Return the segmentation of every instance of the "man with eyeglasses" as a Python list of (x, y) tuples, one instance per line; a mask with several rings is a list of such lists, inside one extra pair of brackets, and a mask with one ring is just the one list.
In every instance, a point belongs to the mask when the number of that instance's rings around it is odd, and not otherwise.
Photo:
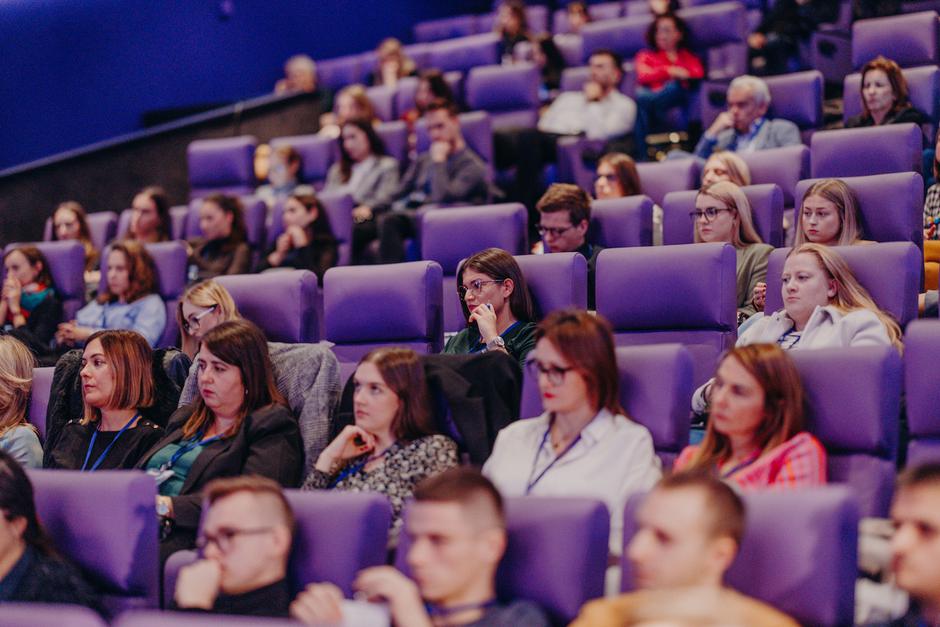
[(181, 569), (177, 581), (174, 597), (175, 609), (225, 614), (278, 617), (287, 617), (291, 598), (286, 575), (294, 528), (293, 513), (279, 485), (270, 479), (257, 476), (243, 476), (215, 480), (205, 490), (206, 510), (200, 535), (196, 543), (202, 554), (199, 560)]
[(552, 184), (536, 205), (539, 216), (538, 230), (546, 253), (576, 252), (584, 256), (588, 264), (588, 309), (595, 309), (594, 291), (596, 258), (602, 247), (588, 242), (586, 237), (589, 227), (591, 212), (591, 200), (587, 193), (576, 185), (568, 184)]

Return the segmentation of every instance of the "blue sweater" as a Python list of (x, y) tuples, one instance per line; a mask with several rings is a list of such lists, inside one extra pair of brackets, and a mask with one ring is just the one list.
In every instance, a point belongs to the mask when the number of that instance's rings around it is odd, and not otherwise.
[(96, 301), (90, 302), (77, 312), (76, 321), (79, 326), (88, 327), (97, 330), (130, 330), (137, 331), (153, 346), (160, 340), (166, 325), (166, 307), (158, 294), (150, 294), (130, 303), (110, 303), (102, 304)]

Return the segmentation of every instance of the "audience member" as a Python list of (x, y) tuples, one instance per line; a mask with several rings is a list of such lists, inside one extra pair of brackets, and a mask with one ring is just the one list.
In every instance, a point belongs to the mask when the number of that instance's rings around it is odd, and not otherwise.
[(674, 13), (682, 8), (678, 0), (647, 0), (650, 15), (657, 16)]
[(537, 342), (530, 368), (537, 377), (544, 413), (539, 417), (517, 421), (501, 430), (483, 470), (505, 496), (573, 496), (594, 498), (604, 501), (612, 517), (610, 541), (614, 553), (619, 553), (622, 537), (622, 517), (626, 501), (631, 494), (651, 488), (660, 477), (660, 462), (654, 451), (652, 438), (648, 430), (626, 416), (619, 399), (619, 378), (611, 328), (603, 318), (584, 311), (563, 310), (551, 313), (540, 323), (535, 333)]
[[(36, 428), (27, 422), (27, 418), (35, 359), (27, 347), (14, 337), (0, 336), (0, 450), (8, 454), (25, 468), (38, 468), (42, 466), (42, 449)], [(2, 578), (0, 578), (0, 588), (2, 588)]]
[(796, 627), (797, 623), (770, 606), (740, 594), (724, 585), (725, 574), (737, 556), (745, 530), (745, 507), (740, 497), (727, 483), (704, 473), (677, 473), (661, 480), (645, 499), (636, 514), (637, 529), (627, 549), (637, 591), (612, 598), (593, 601), (585, 605), (572, 627), (609, 627), (647, 623), (642, 621), (680, 621), (676, 624), (715, 624), (760, 627)]
[(199, 227), (203, 235), (188, 242), (190, 250), (189, 258), (191, 279), (203, 280), (222, 275), (243, 274), (249, 272), (251, 261), (251, 251), (247, 241), (247, 233), (243, 205), (237, 197), (221, 194), (212, 194), (202, 199), (199, 208)]
[(396, 192), (392, 210), (381, 216), (378, 226), (378, 234), (380, 241), (380, 258), (386, 264), (405, 260), (405, 239), (415, 235), (417, 209), (426, 204), (482, 204), (489, 199), (488, 171), (484, 162), (467, 144), (461, 131), (456, 106), (451, 102), (436, 99), (428, 106), (425, 116), (431, 144), (427, 152), (421, 154), (409, 167)]
[(565, 59), (551, 34), (546, 33), (534, 37), (531, 42), (531, 61), (540, 68), (541, 84), (539, 90), (539, 98), (541, 103), (547, 103), (555, 97), (560, 86), (562, 73), (566, 65)]
[(575, 0), (568, 3), (566, 7), (566, 14), (570, 33), (579, 33), (583, 27), (592, 21), (592, 17), (589, 10), (587, 3), (582, 0)]
[(125, 238), (144, 243), (154, 243), (172, 239), (172, 223), (169, 211), (170, 205), (165, 191), (161, 187), (151, 186), (143, 189), (135, 196), (132, 202), (130, 223)]
[(294, 92), (304, 92), (311, 93), (315, 91), (317, 87), (316, 64), (308, 55), (298, 54), (289, 58), (285, 64), (284, 69), (285, 77), (277, 81), (275, 85), (275, 93), (280, 94)]
[(634, 160), (626, 154), (615, 152), (609, 152), (601, 157), (598, 162), (594, 187), (595, 197), (599, 200), (637, 195), (642, 193), (640, 180)]
[(498, 55), (504, 64), (514, 62), (515, 47), (520, 43), (529, 41), (530, 37), (525, 9), (525, 3), (521, 0), (505, 0), (498, 5), (494, 30), (499, 37), (498, 48)]
[(276, 240), (275, 244), (261, 262), (260, 269), (275, 268), (289, 268), (310, 270), (315, 273), (321, 284), (325, 271), (337, 264), (338, 254), (337, 242), (331, 228), (328, 215), (314, 194), (301, 195), (293, 194), (285, 201), (282, 216), (284, 231)]
[(695, 87), (694, 81), (704, 78), (704, 68), (701, 61), (690, 49), (690, 33), (685, 21), (674, 14), (668, 13), (654, 17), (646, 34), (646, 41), (649, 47), (637, 53), (634, 62), (637, 74), (636, 102), (638, 113), (635, 130), (636, 152), (642, 160), (647, 158), (646, 136), (651, 130), (664, 128), (666, 112), (679, 107), (686, 109)]
[(770, 119), (766, 117), (771, 101), (770, 92), (765, 82), (757, 77), (745, 75), (734, 79), (729, 86), (727, 94), (728, 110), (719, 114), (703, 135), (694, 151), (696, 156), (707, 158), (713, 151), (726, 150), (737, 152), (753, 152), (759, 150), (801, 144), (800, 130), (793, 122), (783, 119)]
[(143, 245), (133, 240), (124, 240), (111, 245), (106, 261), (106, 284), (96, 299), (77, 311), (75, 320), (60, 324), (55, 336), (60, 347), (80, 346), (96, 331), (106, 329), (119, 329), (132, 330), (141, 334), (151, 346), (157, 343), (163, 334), (166, 323), (166, 308), (161, 298), (157, 292), (157, 271), (153, 260)]
[(750, 170), (746, 162), (739, 156), (733, 152), (726, 150), (720, 150), (712, 153), (707, 159), (703, 168), (700, 187), (705, 188), (720, 181), (729, 181), (740, 187), (751, 185)]
[(367, 81), (370, 86), (384, 86), (390, 88), (395, 88), (401, 78), (416, 75), (417, 71), (415, 63), (407, 56), (400, 41), (394, 38), (386, 38), (381, 42), (376, 51), (377, 56), (376, 67), (369, 76)]
[(156, 508), (162, 527), (160, 551), (162, 560), (177, 550), (194, 548), (201, 513), (202, 491), (211, 479), (236, 475), (257, 474), (271, 478), (286, 487), (297, 487), (300, 483), (304, 460), (298, 424), (275, 385), (273, 371), (264, 335), (253, 323), (244, 320), (222, 322), (204, 336), (196, 358), (199, 393), (192, 405), (182, 407), (170, 417), (166, 435), (143, 456), (137, 467), (146, 469), (157, 481), (159, 494), (156, 498)]
[(320, 119), (320, 129), (319, 133), (331, 138), (340, 138), (342, 126), (347, 122), (353, 120), (364, 120), (374, 125), (379, 122), (373, 105), (364, 86), (360, 84), (351, 84), (340, 90), (336, 97), (333, 111), (323, 114)]
[(58, 468), (91, 472), (112, 469), (126, 469), (134, 467), (145, 453), (164, 435), (163, 428), (141, 416), (141, 410), (152, 406), (155, 401), (151, 348), (140, 334), (132, 331), (118, 330), (114, 331), (99, 331), (91, 336), (84, 349), (80, 373), (83, 403), (83, 416), (68, 422), (55, 442), (45, 450), (44, 463), (45, 468)]
[(457, 291), (468, 326), (447, 341), (443, 353), (462, 354), (495, 350), (507, 353), (521, 365), (525, 364), (527, 355), (535, 346), (534, 308), (523, 273), (514, 258), (503, 249), (489, 248), (475, 254), (464, 261), (458, 271), (456, 279)]
[(292, 593), (286, 576), (294, 529), (294, 516), (279, 484), (268, 478), (250, 475), (216, 479), (210, 482), (204, 490), (205, 515), (196, 544), (202, 552), (199, 560), (180, 569), (176, 585), (173, 604), (175, 609), (210, 612), (216, 614), (274, 617), (288, 617)]
[[(414, 97), (414, 107), (402, 113), (402, 119), (409, 125), (409, 129), (413, 132), (414, 124), (426, 114), (431, 103), (437, 100), (442, 100), (448, 103), (455, 103), (455, 98), (452, 90), (443, 73), (436, 69), (428, 69), (420, 73)], [(412, 150), (416, 147), (416, 143), (411, 143)]]
[(934, 183), (927, 189), (924, 206), (924, 239), (940, 239), (940, 233), (938, 233), (938, 224), (940, 224), (940, 129), (938, 129), (935, 145), (932, 169)]
[(755, 73), (762, 75), (784, 74), (788, 72), (797, 72), (804, 68), (804, 64), (800, 57), (800, 47), (809, 44), (810, 37), (818, 28), (820, 24), (836, 22), (839, 16), (840, 3), (832, 0), (780, 0), (764, 11), (760, 22), (747, 39), (751, 66)]
[[(550, 623), (543, 610), (533, 603), (525, 600), (497, 598), (495, 582), (497, 567), (505, 552), (508, 539), (502, 498), (492, 483), (471, 468), (460, 466), (424, 480), (416, 489), (405, 524), (405, 532), (410, 540), (406, 561), (411, 574), (410, 578), (390, 566), (373, 567), (360, 572), (354, 583), (357, 592), (372, 601), (388, 603), (392, 624), (399, 626), (426, 627), (448, 625), (470, 627), (494, 627), (524, 625), (528, 627), (547, 627)], [(312, 584), (291, 604), (291, 616), (309, 625), (342, 621), (342, 591), (333, 584)]]
[(27, 245), (12, 248), (4, 255), (3, 260), (6, 276), (0, 292), (0, 333), (9, 334), (24, 343), (35, 356), (40, 357), (48, 356), (57, 327), (63, 318), (62, 304), (56, 293), (51, 273), (45, 258), (37, 247)]
[(588, 308), (594, 310), (594, 285), (596, 258), (603, 247), (587, 242), (587, 234), (590, 226), (591, 208), (591, 199), (585, 191), (575, 185), (556, 183), (551, 186), (536, 206), (540, 219), (538, 230), (544, 244), (544, 253), (579, 252), (588, 262)]
[(908, 84), (900, 68), (896, 62), (880, 55), (864, 65), (862, 69), (862, 79), (860, 88), (862, 112), (846, 121), (846, 128), (865, 127), (903, 123), (923, 124), (929, 122), (926, 115), (914, 107), (910, 101)]
[(719, 365), (715, 378), (705, 386), (704, 396), (708, 401), (709, 418), (702, 444), (686, 447), (675, 462), (675, 470), (700, 470), (717, 473), (722, 479), (733, 483), (742, 490), (756, 490), (768, 488), (799, 488), (826, 484), (826, 451), (816, 438), (805, 430), (804, 393), (799, 374), (791, 359), (778, 344), (740, 344), (725, 354)]
[(67, 201), (59, 204), (54, 213), (52, 220), (52, 241), (66, 241), (75, 240), (81, 243), (85, 251), (85, 273), (93, 272), (97, 269), (99, 260), (99, 252), (93, 244), (85, 210), (80, 203), (73, 201)]
[(736, 248), (736, 298), (739, 324), (757, 311), (752, 301), (756, 284), (765, 282), (769, 254), (774, 247), (763, 243), (754, 226), (749, 202), (743, 191), (736, 185), (730, 182), (719, 182), (700, 190), (696, 197), (694, 211), (690, 214), (694, 223), (694, 238), (696, 243), (707, 243), (728, 242)]
[(268, 182), (256, 189), (253, 195), (264, 200), (269, 206), (293, 194), (297, 195), (314, 193), (313, 186), (300, 183), (300, 174), (302, 166), (302, 158), (300, 154), (292, 145), (282, 145), (274, 149), (269, 158), (268, 167), (265, 177)]
[(447, 436), (436, 434), (431, 415), (431, 405), (422, 364), (417, 354), (409, 349), (389, 347), (372, 350), (360, 362), (353, 376), (355, 388), (354, 399), (355, 424), (346, 426), (318, 457), (313, 471), (304, 484), (304, 489), (334, 489), (350, 491), (369, 491), (381, 493), (389, 499), (393, 515), (390, 543), (394, 546), (401, 526), (401, 514), (405, 501), (412, 496), (416, 485), (425, 478), (439, 473), (458, 464), (457, 444)]
[(9, 453), (0, 450), (0, 558), (0, 603), (30, 603), (82, 605), (100, 611), (99, 600), (95, 592), (78, 569), (59, 556), (50, 537), (39, 521), (36, 510), (33, 487), (26, 472)]
[(176, 313), (177, 322), (181, 332), (181, 349), (190, 359), (194, 359), (204, 336), (222, 322), (241, 318), (230, 293), (216, 281), (210, 279), (194, 284), (187, 288), (179, 302)]

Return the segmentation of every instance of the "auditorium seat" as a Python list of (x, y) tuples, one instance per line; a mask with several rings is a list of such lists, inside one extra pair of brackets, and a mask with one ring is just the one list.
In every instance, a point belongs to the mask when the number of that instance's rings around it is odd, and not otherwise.
[(598, 255), (596, 271), (596, 311), (611, 322), (617, 346), (680, 343), (690, 351), (693, 364), (693, 385), (699, 386), (712, 376), (719, 355), (733, 346), (736, 336), (736, 308), (735, 249), (729, 244), (691, 244), (675, 246), (640, 247), (604, 250)]
[(396, 92), (395, 88), (382, 85), (367, 87), (366, 92), (367, 96), (374, 108), (376, 115), (381, 121), (386, 122), (396, 120), (398, 115), (395, 108), (395, 98)]
[(794, 207), (793, 191), (800, 180), (810, 178), (810, 149), (804, 145), (796, 145), (762, 150), (737, 154), (748, 164), (751, 176), (751, 183), (755, 185), (766, 184), (777, 184), (783, 193), (784, 208), (790, 208)]
[(574, 307), (580, 309), (587, 309), (587, 261), (580, 253), (553, 253), (540, 255), (517, 255), (515, 258), (525, 278), (536, 312), (536, 316), (539, 320), (552, 311), (560, 309)]
[(486, 33), (435, 42), (429, 45), (429, 60), (430, 66), (439, 69), (443, 72), (456, 71), (467, 72), (471, 69), (478, 66), (493, 65), (499, 63), (498, 52), (498, 36), (492, 33)]
[[(239, 198), (243, 208), (243, 213), (247, 237), (247, 242), (255, 256), (263, 248), (266, 241), (265, 236), (268, 209), (266, 203), (260, 198), (253, 196), (243, 196)], [(185, 226), (185, 240), (202, 237), (203, 233), (200, 224), (199, 211), (203, 199), (196, 199), (190, 202), (188, 215)]]
[[(46, 259), (55, 286), (56, 294), (63, 304), (63, 320), (73, 320), (77, 311), (85, 304), (85, 290), (84, 271), (85, 255), (83, 246), (77, 241), (51, 241), (47, 242), (12, 243), (7, 245), (4, 251), (4, 255), (19, 246), (24, 245), (36, 246)], [(4, 265), (0, 270), (0, 280), (4, 280), (6, 276), (6, 270)]]
[(363, 78), (364, 72), (361, 62), (361, 55), (356, 54), (324, 60), (317, 60), (316, 65), (316, 72), (318, 85), (335, 92), (348, 85), (360, 82)]
[(472, 35), (477, 32), (475, 15), (460, 15), (457, 16), (418, 22), (413, 25), (414, 41), (422, 43), (452, 39)]
[(59, 627), (107, 627), (107, 625), (97, 613), (90, 609), (79, 606), (70, 605), (24, 603), (4, 603), (3, 608), (2, 624), (6, 627), (45, 627), (52, 625)]
[(256, 274), (219, 276), (215, 280), (230, 293), (241, 315), (259, 326), (270, 342), (301, 343), (313, 343), (319, 341), (321, 334), (322, 303), (316, 275), (308, 270), (285, 270)]
[[(99, 250), (112, 240), (115, 236), (117, 232), (117, 227), (118, 215), (112, 211), (102, 211), (87, 214), (87, 222), (91, 241), (95, 248)], [(48, 217), (44, 224), (43, 241), (53, 241), (53, 217)]]
[[(188, 204), (170, 207), (169, 211), (171, 222), (171, 239), (176, 240), (180, 240), (185, 239), (186, 233), (186, 227), (189, 217), (189, 212), (190, 208)], [(131, 220), (133, 210), (129, 208), (123, 210), (118, 217), (117, 227), (115, 237), (106, 243), (128, 237)]]
[[(204, 612), (162, 611), (147, 611), (141, 610), (122, 613), (112, 624), (112, 627), (216, 627), (220, 621), (218, 615)], [(228, 627), (296, 627), (299, 623), (290, 619), (264, 618), (253, 616), (244, 616), (226, 615), (223, 622)], [(343, 623), (338, 627), (345, 627), (347, 623)], [(369, 627), (364, 623), (361, 627)]]
[[(902, 73), (908, 85), (910, 99), (912, 106), (925, 113), (930, 120), (930, 124), (924, 125), (925, 136), (931, 140), (935, 137), (937, 124), (940, 119), (940, 69), (935, 64), (925, 66), (903, 69)], [(860, 71), (845, 77), (843, 84), (843, 122), (862, 112), (862, 107), (860, 89), (862, 77)]]
[(647, 47), (645, 36), (651, 20), (650, 16), (637, 16), (597, 21), (586, 24), (581, 30), (582, 46), (582, 64), (586, 65), (593, 52), (605, 49), (613, 51), (624, 59), (632, 59), (636, 53)]
[(237, 195), (251, 194), (256, 186), (254, 167), (254, 155), (258, 139), (249, 135), (212, 139), (196, 140), (189, 144), (187, 152), (190, 192), (190, 198), (200, 198), (212, 193), (223, 193)]
[(893, 60), (903, 68), (926, 65), (936, 66), (940, 60), (940, 51), (938, 51), (938, 17), (935, 10), (857, 21), (853, 24), (852, 51), (852, 63), (857, 70), (876, 56), (881, 55)]
[[(783, 192), (776, 184), (746, 186), (741, 188), (750, 203), (755, 228), (762, 241), (776, 247), (784, 245), (784, 238), (782, 218), (783, 214)], [(678, 191), (667, 194), (663, 203), (663, 243), (667, 245), (674, 244), (688, 244), (694, 241), (695, 224), (690, 215), (695, 209), (695, 202), (698, 191)]]
[(591, 205), (591, 218), (587, 241), (605, 248), (616, 248), (652, 245), (652, 224), (653, 202), (647, 195), (634, 195), (621, 198), (594, 200)]
[(102, 595), (104, 605), (112, 615), (121, 609), (156, 608), (159, 602), (158, 557), (158, 533), (155, 506), (156, 489), (153, 478), (140, 471), (100, 471), (93, 473), (57, 470), (31, 470), (29, 475), (34, 487), (37, 513), (58, 550), (85, 571)]
[[(854, 496), (844, 487), (829, 486), (798, 491), (770, 491), (743, 495), (746, 508), (746, 528), (739, 552), (727, 573), (726, 582), (730, 587), (746, 595), (768, 603), (791, 616), (800, 624), (833, 627), (853, 624), (859, 513)], [(635, 517), (644, 497), (638, 494), (628, 501), (624, 515), (624, 547), (628, 545), (637, 530)], [(623, 568), (622, 587), (624, 591), (633, 591), (633, 570), (626, 553), (621, 562)]]
[(336, 139), (314, 134), (273, 138), (270, 142), (272, 151), (282, 146), (291, 146), (300, 154), (302, 163), (298, 178), (303, 182), (321, 188), (326, 179), (330, 166), (339, 159), (339, 147)]
[[(531, 600), (547, 611), (554, 624), (568, 624), (586, 601), (604, 595), (604, 574), (607, 563), (610, 517), (604, 503), (590, 499), (574, 498), (516, 497), (505, 499), (508, 540), (505, 554), (497, 572), (496, 585), (498, 598)], [(405, 515), (406, 523), (397, 552), (395, 566), (406, 573), (411, 573), (405, 560), (411, 541), (407, 533), (408, 506)]]
[(729, 80), (737, 76), (747, 73), (747, 12), (745, 6), (738, 2), (718, 2), (680, 9), (677, 13), (686, 23), (692, 35), (692, 44), (696, 52), (705, 59), (706, 75), (709, 80)]
[(27, 416), (29, 423), (36, 427), (41, 439), (45, 439), (46, 427), (46, 417), (54, 371), (54, 367), (38, 367), (33, 369), (33, 378), (30, 395), (30, 402)]
[(484, 110), (490, 114), (494, 130), (513, 128), (534, 128), (538, 122), (539, 90), (541, 79), (539, 68), (532, 63), (515, 63), (517, 64), (479, 67), (471, 69), (466, 79), (465, 90), (467, 107), (473, 110)]
[[(548, 8), (543, 5), (538, 5), (530, 4), (525, 6), (526, 19), (529, 32), (535, 35), (541, 34), (548, 30), (549, 24), (549, 17)], [(495, 29), (497, 14), (495, 11), (477, 16), (476, 29), (476, 33), (488, 33)]]
[[(337, 265), (349, 265), (351, 258), (351, 242), (353, 227), (352, 211), (356, 204), (352, 196), (344, 191), (324, 191), (317, 195), (320, 202), (329, 217), (330, 225), (338, 245), (338, 260)], [(283, 225), (281, 217), (276, 215), (276, 223), (272, 215), (272, 228), (275, 232), (275, 239), (283, 230)], [(270, 240), (272, 246), (274, 239)]]
[[(395, 110), (398, 116), (402, 116), (407, 112), (415, 108), (415, 102), (414, 100), (419, 81), (419, 77), (414, 76), (401, 78), (396, 86), (395, 97)], [(448, 72), (444, 74), (444, 78), (451, 90), (457, 102), (463, 102), (461, 87), (462, 75), (460, 72)]]
[(442, 275), (441, 266), (431, 260), (385, 265), (338, 267), (330, 269), (325, 273), (323, 291), (324, 313), (324, 339), (335, 344), (332, 348), (341, 362), (354, 363), (372, 349), (389, 344), (405, 346), (421, 353), (439, 353), (443, 348)]
[(922, 172), (923, 131), (912, 123), (821, 131), (814, 134), (811, 141), (811, 177), (816, 178), (862, 176), (895, 172)]
[(382, 122), (376, 126), (376, 131), (379, 137), (381, 138), (385, 148), (386, 154), (396, 159), (402, 168), (406, 166), (408, 161), (408, 128), (404, 121), (396, 120), (391, 121)]
[(916, 320), (907, 327), (904, 339), (904, 370), (907, 418), (910, 438), (907, 449), (907, 466), (913, 466), (927, 462), (940, 462), (940, 392), (940, 373), (936, 366), (937, 357), (940, 353), (940, 320)]
[(648, 196), (657, 204), (662, 205), (666, 194), (672, 191), (690, 190), (697, 189), (699, 185), (700, 165), (696, 159), (675, 159), (663, 161), (637, 164), (637, 170), (640, 180), (642, 193)]
[[(615, 1), (617, 2), (603, 2), (588, 5), (588, 9), (592, 22), (599, 22), (618, 18), (623, 15), (623, 2)], [(567, 9), (559, 8), (553, 14), (553, 25), (552, 32), (558, 34), (566, 34), (571, 32), (570, 25), (568, 19)]]
[[(671, 467), (679, 453), (689, 442), (689, 400), (692, 394), (692, 360), (687, 348), (677, 344), (659, 344), (647, 346), (616, 347), (620, 387), (620, 402), (629, 417), (650, 430), (653, 440), (654, 447), (665, 468)], [(537, 380), (531, 369), (526, 369), (522, 393), (520, 417), (527, 418), (541, 415), (543, 411)]]

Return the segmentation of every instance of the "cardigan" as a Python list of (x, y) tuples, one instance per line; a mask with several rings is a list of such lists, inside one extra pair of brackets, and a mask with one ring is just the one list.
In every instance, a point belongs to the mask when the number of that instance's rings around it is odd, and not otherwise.
[(345, 191), (351, 194), (356, 204), (375, 208), (388, 206), (394, 197), (399, 181), (399, 165), (397, 160), (387, 155), (369, 157), (371, 163), (364, 162), (359, 166), (367, 168), (355, 181), (355, 187), (350, 187), (350, 183), (354, 181), (353, 175), (348, 181), (342, 180), (342, 174), (339, 162), (335, 163), (329, 168), (325, 184), (325, 191)]
[(746, 318), (756, 313), (756, 310), (751, 302), (754, 289), (757, 283), (766, 281), (769, 254), (773, 251), (773, 247), (768, 244), (756, 243), (746, 245), (741, 248), (736, 248), (736, 285), (737, 309), (740, 316)]
[(197, 238), (189, 242), (192, 248), (192, 253), (188, 262), (197, 267), (196, 278), (201, 281), (223, 275), (244, 274), (249, 272), (251, 263), (251, 251), (249, 245), (245, 242), (232, 243), (227, 238), (212, 240), (206, 240), (202, 238)]
[(154, 293), (142, 297), (130, 303), (113, 302), (109, 303), (101, 303), (96, 300), (88, 303), (77, 312), (75, 320), (78, 325), (96, 330), (131, 330), (140, 333), (152, 347), (159, 341), (165, 329), (167, 317), (165, 304), (159, 295)]
[[(668, 83), (675, 80), (668, 72), (668, 67), (678, 67), (689, 71), (689, 79), (702, 79), (704, 75), (704, 69), (700, 59), (688, 49), (681, 49), (677, 51), (675, 60), (670, 60), (665, 51), (655, 50), (642, 50), (636, 54), (634, 64), (637, 71), (637, 83), (642, 86), (656, 91), (660, 90)], [(681, 83), (684, 88), (689, 89), (688, 80), (682, 79)]]

